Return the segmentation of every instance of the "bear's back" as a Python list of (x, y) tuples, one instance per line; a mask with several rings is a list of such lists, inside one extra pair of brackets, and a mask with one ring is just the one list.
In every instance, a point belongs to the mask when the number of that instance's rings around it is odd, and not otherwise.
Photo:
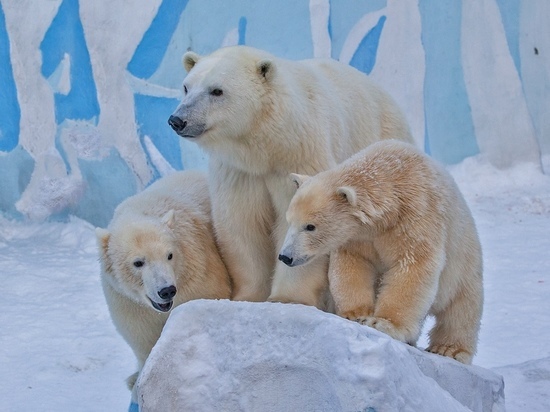
[[(469, 208), (458, 186), (449, 172), (438, 162), (412, 145), (394, 140), (388, 140), (375, 143), (357, 154), (339, 166), (341, 174), (347, 176), (348, 182), (339, 182), (346, 185), (355, 180), (366, 189), (370, 196), (377, 193), (384, 193), (387, 198), (387, 204), (393, 204), (398, 209), (400, 214), (410, 214), (411, 220), (422, 216), (435, 223), (435, 219), (441, 219), (441, 223), (447, 228), (446, 234), (448, 242), (465, 242), (465, 239), (460, 240), (460, 236), (467, 238), (468, 243), (479, 244), (474, 221)], [(380, 202), (385, 199), (376, 199)]]
[(205, 173), (197, 171), (179, 171), (158, 180), (142, 191), (124, 200), (116, 209), (113, 218), (113, 222), (127, 215), (154, 217), (162, 218), (169, 210), (174, 210), (177, 216), (191, 215), (195, 217), (201, 217), (201, 220), (209, 221), (211, 210), (207, 178)]
[(300, 89), (303, 100), (298, 103), (310, 105), (320, 120), (330, 118), (337, 120), (337, 124), (333, 131), (339, 130), (341, 133), (328, 133), (331, 149), (337, 163), (341, 162), (368, 145), (380, 140), (395, 139), (414, 144), (410, 130), (403, 114), (392, 97), (365, 74), (351, 66), (332, 59), (313, 58), (294, 62), (283, 60), (285, 72), (291, 73), (286, 86), (290, 85), (295, 89)]

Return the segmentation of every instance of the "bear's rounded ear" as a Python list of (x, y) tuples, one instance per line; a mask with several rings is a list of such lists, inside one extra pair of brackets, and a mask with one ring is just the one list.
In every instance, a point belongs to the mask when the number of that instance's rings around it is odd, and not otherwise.
[(99, 251), (99, 257), (105, 268), (105, 270), (109, 271), (111, 267), (108, 256), (108, 249), (109, 241), (111, 236), (110, 232), (106, 229), (100, 228), (99, 227), (95, 229), (97, 243)]
[(173, 209), (172, 209), (165, 213), (161, 220), (163, 223), (171, 229), (174, 227), (175, 221), (175, 213)]
[(97, 243), (98, 247), (99, 248), (101, 253), (106, 254), (108, 249), (108, 244), (110, 237), (110, 232), (106, 229), (102, 229), (104, 228), (97, 227), (95, 230)]
[(190, 51), (189, 51), (184, 54), (182, 59), (184, 68), (188, 72), (194, 67), (199, 60), (200, 60), (201, 56), (194, 52)]
[(347, 186), (342, 186), (344, 187), (339, 187), (337, 190), (337, 194), (347, 201), (351, 206), (357, 206), (357, 194), (355, 190), (351, 187)]
[(256, 66), (258, 74), (266, 80), (269, 81), (272, 79), (275, 73), (275, 66), (272, 60), (267, 59), (263, 59), (258, 62)]
[(291, 172), (290, 177), (292, 181), (296, 186), (296, 188), (298, 188), (311, 176), (296, 174), (297, 173), (292, 173)]

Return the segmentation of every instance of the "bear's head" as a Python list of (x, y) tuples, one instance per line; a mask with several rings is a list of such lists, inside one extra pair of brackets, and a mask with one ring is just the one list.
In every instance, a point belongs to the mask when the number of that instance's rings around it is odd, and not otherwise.
[(177, 292), (177, 277), (180, 270), (182, 257), (175, 237), (172, 228), (175, 222), (173, 209), (160, 218), (129, 217), (116, 223), (111, 230), (97, 228), (96, 233), (100, 259), (102, 267), (103, 279), (118, 292), (139, 304), (151, 307), (160, 312), (167, 312), (171, 310), (174, 298)]
[(313, 177), (295, 174), (291, 174), (292, 179), (298, 188), (289, 205), (286, 216), (289, 227), (279, 254), (279, 260), (289, 266), (297, 266), (307, 263), (320, 255), (326, 255), (347, 243), (358, 235), (359, 231), (374, 225), (379, 215), (366, 198), (359, 201), (356, 189), (351, 186), (339, 186), (329, 177), (331, 172), (327, 171)]
[(183, 56), (183, 64), (188, 73), (183, 82), (183, 98), (167, 122), (179, 136), (196, 141), (200, 145), (207, 148), (219, 141), (225, 141), (247, 135), (254, 128), (263, 109), (262, 101), (275, 72), (275, 66), (268, 54), (245, 46), (224, 47), (207, 56), (202, 56), (190, 51)]

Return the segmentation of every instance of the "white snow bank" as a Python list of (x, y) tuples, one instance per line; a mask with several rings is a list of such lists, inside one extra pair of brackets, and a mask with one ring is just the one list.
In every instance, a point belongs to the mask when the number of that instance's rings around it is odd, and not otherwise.
[(508, 411), (550, 412), (550, 396), (547, 391), (550, 386), (550, 357), (532, 360), (516, 365), (512, 365), (494, 369), (497, 373), (501, 373), (505, 377), (507, 393), (513, 393), (514, 396), (508, 397), (507, 406)]
[(173, 311), (138, 380), (138, 396), (142, 412), (165, 410), (286, 411), (469, 411), (504, 411), (503, 381), (500, 376), (479, 367), (467, 367), (447, 358), (427, 353), (398, 342), (375, 330), (304, 305), (199, 300), (186, 303)]
[(486, 158), (480, 155), (468, 158), (459, 164), (447, 167), (456, 181), (471, 207), (481, 206), (481, 210), (496, 209), (496, 202), (501, 210), (503, 206), (512, 212), (540, 215), (550, 214), (550, 176), (543, 174), (539, 166), (534, 163), (524, 162), (504, 170), (496, 168), (489, 163)]

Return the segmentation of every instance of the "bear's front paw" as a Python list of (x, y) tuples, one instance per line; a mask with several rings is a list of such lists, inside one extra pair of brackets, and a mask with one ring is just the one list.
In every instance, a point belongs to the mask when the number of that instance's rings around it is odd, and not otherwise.
[(286, 299), (282, 297), (272, 297), (270, 296), (267, 300), (267, 302), (278, 303), (286, 303), (284, 304), (291, 303), (296, 303), (288, 299)]
[(338, 315), (348, 320), (357, 322), (362, 324), (372, 315), (373, 311), (370, 307), (362, 306), (353, 309), (344, 311), (338, 312)]
[(388, 320), (383, 318), (371, 316), (366, 319), (362, 324), (373, 328), (386, 334), (395, 339), (403, 342), (407, 342), (408, 340), (407, 334), (401, 329), (396, 326), (395, 324)]
[(439, 344), (434, 344), (429, 346), (426, 350), (429, 352), (452, 358), (464, 364), (471, 364), (473, 356), (471, 352), (464, 348), (458, 345), (446, 344), (437, 345)]

